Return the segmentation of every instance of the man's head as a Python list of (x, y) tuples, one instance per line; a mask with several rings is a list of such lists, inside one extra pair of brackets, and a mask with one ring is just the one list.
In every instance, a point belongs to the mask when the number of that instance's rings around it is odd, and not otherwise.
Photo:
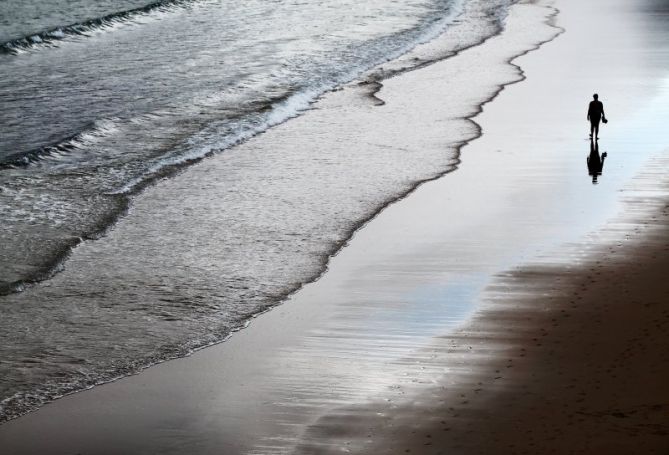
[(593, 94), (593, 96), (594, 100), (598, 100), (598, 94), (594, 93), (596, 94)]

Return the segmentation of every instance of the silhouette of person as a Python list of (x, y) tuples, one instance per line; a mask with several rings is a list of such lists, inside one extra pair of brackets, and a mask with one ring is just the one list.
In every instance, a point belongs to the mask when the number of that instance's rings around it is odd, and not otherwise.
[(594, 133), (595, 140), (599, 139), (598, 138), (599, 124), (602, 119), (606, 122), (603, 105), (601, 101), (598, 100), (598, 93), (593, 95), (594, 100), (590, 102), (587, 115), (587, 120), (589, 120), (591, 124), (590, 138), (592, 138)]
[(598, 176), (602, 174), (604, 162), (607, 155), (606, 151), (600, 156), (598, 143), (591, 138), (590, 143), (590, 153), (587, 159), (587, 164), (589, 175), (592, 176), (592, 184), (598, 184), (597, 180)]

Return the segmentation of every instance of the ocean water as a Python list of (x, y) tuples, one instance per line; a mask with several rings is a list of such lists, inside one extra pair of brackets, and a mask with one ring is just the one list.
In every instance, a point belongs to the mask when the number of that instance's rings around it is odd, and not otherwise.
[[(416, 181), (452, 167), (453, 156), (445, 155), (433, 165), (406, 154), (410, 146), (371, 157), (350, 149), (346, 163), (357, 163), (356, 192), (370, 185), (369, 198), (352, 193), (335, 205), (327, 198), (307, 198), (319, 192), (318, 182), (329, 181), (346, 169), (322, 147), (298, 152), (291, 158), (244, 149), (234, 154), (235, 146), (309, 109), (319, 96), (358, 78), (372, 83), (447, 56), (500, 31), (508, 2), (466, 0), (332, 1), (170, 1), (148, 4), (138, 1), (80, 2), (3, 2), (0, 6), (0, 125), (0, 312), (0, 421), (20, 415), (56, 397), (138, 371), (143, 367), (218, 341), (322, 271), (326, 259), (359, 224)], [(229, 188), (214, 222), (211, 238), (189, 238), (189, 212), (207, 211), (208, 186), (189, 180), (187, 188), (172, 187), (159, 202), (166, 217), (125, 231), (135, 242), (121, 244), (114, 235), (114, 225), (128, 211), (149, 212), (133, 198), (202, 159), (214, 156), (224, 160), (216, 178)], [(406, 56), (416, 45), (450, 36), (428, 53)], [(165, 256), (164, 245), (171, 239), (180, 246)], [(307, 170), (299, 168), (301, 158), (314, 158)], [(206, 257), (190, 255), (203, 249), (212, 253)], [(290, 145), (282, 144), (281, 153), (290, 153)], [(71, 251), (87, 239), (86, 247)], [(274, 166), (268, 180), (267, 165)]]
[(24, 282), (48, 277), (73, 245), (104, 230), (127, 203), (121, 193), (129, 193), (173, 165), (224, 149), (295, 114), (321, 93), (402, 52), (444, 29), (463, 7), (458, 0), (384, 2), (290, 2), (259, 1), (240, 2), (203, 0), (156, 3), (142, 8), (137, 2), (120, 2), (130, 10), (112, 10), (116, 2), (21, 2), (21, 8), (3, 2), (3, 18), (8, 27), (0, 35), (8, 38), (0, 56), (0, 124), (4, 125), (0, 141), (0, 202), (3, 208), (3, 223), (0, 232), (0, 293), (15, 290)]

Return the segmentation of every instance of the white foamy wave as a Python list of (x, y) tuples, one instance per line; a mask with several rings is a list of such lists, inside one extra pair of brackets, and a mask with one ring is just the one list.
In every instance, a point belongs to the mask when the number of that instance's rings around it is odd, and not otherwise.
[(130, 25), (136, 25), (151, 19), (160, 19), (161, 16), (186, 7), (190, 0), (164, 0), (148, 4), (143, 7), (118, 12), (77, 23), (61, 26), (35, 34), (11, 40), (0, 44), (0, 49), (7, 53), (20, 54), (34, 50), (48, 49), (55, 46), (57, 42), (70, 38), (87, 37), (100, 33), (112, 31)]
[[(166, 168), (177, 167), (203, 158), (214, 153), (228, 149), (245, 141), (270, 128), (297, 116), (304, 111), (323, 93), (333, 86), (329, 86), (297, 93), (290, 96), (285, 100), (275, 104), (268, 113), (232, 124), (228, 122), (223, 128), (227, 131), (222, 140), (211, 141), (212, 128), (208, 129), (207, 133), (192, 137), (188, 141), (187, 151), (178, 155), (162, 158), (148, 168), (146, 172), (140, 176), (133, 179), (119, 189), (108, 193), (115, 195), (131, 193), (145, 181), (157, 175)], [(216, 134), (215, 127), (212, 134)]]
[[(326, 92), (352, 81), (378, 65), (398, 58), (420, 45), (428, 42), (443, 33), (450, 24), (463, 13), (465, 0), (457, 0), (452, 5), (447, 15), (436, 20), (412, 41), (398, 48), (394, 43), (388, 43), (381, 59), (368, 61), (365, 65), (355, 68), (330, 80), (291, 95), (286, 99), (274, 104), (267, 114), (230, 124), (213, 126), (206, 131), (189, 139), (184, 151), (174, 156), (164, 157), (149, 166), (145, 173), (132, 179), (116, 190), (108, 193), (115, 195), (132, 193), (146, 181), (160, 174), (164, 169), (181, 166), (201, 159), (214, 153), (223, 151), (241, 143), (270, 128), (297, 116), (309, 109), (310, 105)], [(229, 95), (221, 94), (219, 99), (229, 99)], [(207, 101), (212, 102), (215, 97)]]

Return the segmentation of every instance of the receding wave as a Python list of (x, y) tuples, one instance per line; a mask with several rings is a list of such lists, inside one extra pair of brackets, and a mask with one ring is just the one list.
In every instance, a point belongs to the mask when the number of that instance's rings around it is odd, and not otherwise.
[[(253, 114), (247, 116), (238, 122), (231, 122), (227, 118), (224, 123), (228, 124), (227, 134), (221, 134), (226, 128), (216, 122), (198, 135), (194, 135), (189, 141), (186, 151), (176, 149), (174, 153), (165, 155), (150, 165), (142, 175), (130, 180), (111, 194), (122, 194), (133, 193), (155, 178), (160, 177), (175, 168), (190, 164), (214, 153), (228, 149), (243, 142), (256, 135), (299, 115), (307, 109), (323, 94), (351, 81), (385, 61), (389, 62), (405, 54), (418, 45), (428, 42), (443, 33), (447, 26), (462, 13), (462, 2), (456, 2), (447, 15), (436, 20), (415, 39), (393, 51), (385, 53), (382, 59), (369, 61), (320, 84), (313, 84), (298, 90), (293, 89), (273, 99), (264, 100), (252, 109)], [(382, 72), (368, 75), (368, 82), (378, 81), (421, 66), (424, 62), (413, 62), (407, 66), (389, 66)], [(494, 22), (501, 25), (506, 13), (505, 7), (494, 11)], [(211, 137), (221, 138), (212, 142)]]
[[(439, 36), (462, 12), (462, 2), (452, 3), (447, 14), (434, 20), (399, 47), (394, 36), (381, 39), (374, 43), (378, 51), (362, 62), (343, 71), (328, 74), (305, 86), (289, 84), (281, 89), (273, 88), (275, 96), (246, 100), (240, 104), (235, 103), (234, 115), (226, 115), (218, 121), (213, 121), (201, 130), (151, 156), (142, 155), (140, 162), (126, 162), (131, 154), (121, 149), (125, 161), (115, 161), (113, 167), (103, 161), (111, 159), (109, 147), (89, 147), (97, 141), (108, 137), (117, 131), (127, 148), (128, 126), (136, 122), (141, 129), (153, 129), (157, 125), (141, 121), (151, 114), (145, 114), (129, 119), (106, 119), (92, 122), (82, 131), (54, 142), (0, 159), (0, 169), (23, 168), (46, 161), (58, 164), (71, 163), (75, 169), (68, 172), (83, 176), (95, 173), (95, 191), (103, 198), (115, 198), (137, 194), (148, 185), (208, 156), (233, 147), (266, 130), (301, 114), (322, 94), (352, 80), (379, 64), (387, 63), (409, 51), (417, 45)], [(0, 289), (0, 295), (23, 291), (25, 284), (41, 281), (52, 276), (79, 241), (75, 241), (55, 250), (48, 260), (32, 258), (30, 271), (23, 270), (19, 277), (7, 281)], [(103, 232), (118, 219), (117, 201), (111, 204), (111, 213), (84, 216), (82, 209), (78, 209), (75, 218), (80, 223), (87, 217), (86, 228), (72, 227), (77, 239), (89, 238), (99, 232)], [(412, 61), (397, 65), (387, 64), (382, 72), (369, 75), (370, 80), (381, 80), (424, 63)], [(77, 161), (78, 152), (96, 157), (88, 164), (89, 157)], [(152, 5), (172, 5), (183, 2), (161, 2)], [(503, 14), (506, 8), (496, 8), (494, 14)], [(501, 23), (502, 16), (492, 19), (493, 23)], [(31, 204), (27, 210), (35, 211)], [(26, 208), (20, 207), (17, 214)], [(42, 267), (33, 267), (40, 262)]]
[[(50, 333), (61, 338), (57, 353), (41, 343), (37, 329), (31, 343), (3, 343), (8, 375), (6, 390), (0, 390), (0, 422), (20, 415), (59, 396), (136, 372), (147, 366), (222, 340), (256, 314), (274, 305), (288, 293), (314, 278), (357, 226), (410, 187), (402, 170), (422, 166), (420, 180), (453, 167), (455, 161), (438, 149), (435, 156), (418, 159), (402, 147), (357, 156), (360, 186), (328, 187), (318, 177), (321, 172), (342, 175), (330, 167), (348, 160), (313, 161), (314, 168), (304, 168), (310, 155), (306, 148), (277, 156), (273, 144), (262, 153), (228, 153), (221, 162), (234, 164), (214, 177), (226, 180), (223, 206), (234, 208), (235, 216), (222, 215), (213, 231), (222, 238), (206, 254), (222, 254), (222, 266), (207, 258), (200, 274), (179, 266), (172, 271), (185, 274), (154, 287), (138, 283), (137, 254), (113, 253), (112, 269), (125, 275), (114, 288), (100, 289), (98, 280), (78, 281), (63, 299), (45, 297), (34, 315), (26, 311), (38, 292), (60, 294), (59, 277), (28, 292), (19, 292), (30, 284), (50, 278), (67, 262), (63, 279), (80, 264), (100, 264), (105, 241), (89, 243), (68, 257), (74, 247), (105, 232), (125, 213), (133, 196), (151, 183), (211, 154), (219, 153), (306, 111), (319, 96), (361, 76), (371, 83), (454, 54), (499, 32), (506, 2), (472, 2), (439, 0), (429, 9), (415, 3), (413, 20), (403, 9), (387, 13), (405, 27), (372, 34), (360, 43), (361, 26), (351, 26), (345, 37), (314, 47), (312, 34), (266, 37), (266, 29), (258, 28), (261, 39), (252, 42), (236, 35), (213, 40), (200, 23), (206, 20), (209, 28), (242, 31), (249, 17), (258, 17), (256, 27), (265, 27), (269, 7), (263, 2), (221, 27), (231, 10), (217, 6), (170, 21), (147, 21), (146, 40), (136, 47), (136, 35), (124, 37), (130, 45), (91, 49), (91, 61), (51, 52), (36, 53), (50, 78), (36, 88), (56, 89), (67, 102), (34, 109), (36, 97), (17, 80), (17, 106), (36, 114), (34, 122), (23, 124), (26, 114), (8, 117), (31, 133), (24, 153), (5, 158), (7, 171), (0, 173), (0, 203), (8, 201), (0, 236), (0, 255), (8, 266), (0, 285), (6, 310), (1, 325), (9, 327), (50, 324)], [(81, 299), (99, 310), (90, 323), (57, 317)], [(393, 61), (419, 44), (439, 36), (454, 23), (453, 38), (433, 51), (405, 56), (401, 61)], [(42, 354), (44, 369), (27, 379), (23, 374), (23, 346)], [(286, 177), (316, 176), (300, 194), (312, 194), (314, 205), (290, 202), (296, 186)], [(341, 32), (338, 16), (318, 17), (319, 37)], [(276, 178), (254, 185), (255, 179), (239, 178), (238, 170), (270, 169)], [(120, 89), (70, 102), (74, 95), (100, 94), (98, 82), (110, 73)], [(166, 210), (189, 206), (171, 203), (186, 197), (195, 185), (177, 189), (164, 199)], [(213, 232), (192, 236), (191, 230), (178, 227), (168, 231), (189, 237), (174, 245), (191, 245), (193, 240), (213, 238)], [(136, 15), (189, 3), (181, 0), (153, 4), (133, 11)], [(138, 251), (142, 242), (165, 241), (139, 228), (132, 249)], [(84, 346), (75, 331), (89, 329), (104, 338)], [(34, 131), (42, 123), (59, 120), (56, 115), (67, 117), (62, 128), (45, 129), (39, 136)], [(184, 212), (149, 223), (187, 222), (190, 216)], [(174, 27), (191, 32), (192, 42), (183, 41), (180, 34), (164, 35)], [(253, 210), (279, 203), (283, 207), (264, 217)], [(330, 189), (347, 203), (331, 205), (329, 195), (314, 196)], [(134, 334), (132, 349), (104, 350), (129, 340), (128, 333)], [(293, 26), (295, 14), (286, 14), (278, 30)], [(283, 234), (272, 223), (276, 214), (287, 223)], [(373, 190), (374, 200), (359, 202), (357, 195)], [(338, 231), (322, 229), (324, 216), (336, 216), (336, 222), (324, 224)], [(270, 186), (277, 199), (262, 197), (261, 189)], [(116, 317), (126, 315), (134, 325), (116, 324)], [(133, 213), (149, 215), (136, 199)], [(388, 3), (378, 0), (377, 13), (388, 11)], [(215, 288), (191, 293), (207, 285), (210, 275)], [(21, 150), (21, 141), (9, 142), (8, 149)], [(119, 21), (132, 21), (133, 15), (126, 11)], [(137, 65), (140, 56), (150, 60), (151, 65)], [(151, 338), (144, 329), (148, 320), (152, 321)], [(16, 67), (31, 59), (11, 59)], [(138, 300), (136, 290), (152, 294)], [(267, 250), (277, 257), (276, 262), (267, 260)], [(374, 130), (365, 121), (354, 126)], [(124, 55), (103, 51), (122, 48)], [(384, 158), (392, 150), (398, 161)], [(56, 112), (52, 118), (42, 117), (42, 112)], [(353, 210), (349, 202), (355, 200), (362, 204)], [(128, 48), (139, 53), (126, 59)], [(85, 130), (68, 137), (81, 124)], [(355, 0), (349, 0), (350, 11), (355, 11)], [(137, 78), (122, 78), (133, 70)], [(193, 258), (190, 251), (175, 256)], [(113, 119), (95, 123), (86, 119)], [(63, 83), (57, 84), (60, 67)], [(379, 84), (369, 84), (371, 93)], [(298, 225), (309, 220), (309, 228)]]
[(34, 49), (51, 47), (57, 42), (68, 37), (87, 36), (94, 32), (113, 28), (143, 16), (158, 12), (170, 11), (175, 8), (187, 6), (197, 0), (165, 0), (151, 3), (141, 7), (113, 13), (100, 17), (91, 19), (77, 23), (55, 27), (39, 32), (5, 42), (0, 45), (0, 52), (6, 54), (17, 54)]

